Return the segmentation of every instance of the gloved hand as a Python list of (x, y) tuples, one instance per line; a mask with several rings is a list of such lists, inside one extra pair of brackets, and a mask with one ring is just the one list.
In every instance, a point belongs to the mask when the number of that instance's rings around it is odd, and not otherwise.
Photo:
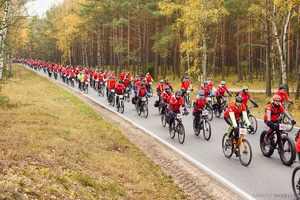
[(230, 97), (232, 97), (232, 94), (229, 94)]
[(235, 135), (236, 137), (239, 133), (239, 127), (234, 127), (233, 132)]
[(258, 108), (258, 104), (255, 103), (254, 106), (254, 108)]
[(252, 134), (254, 131), (254, 127), (251, 125), (250, 124), (248, 128), (249, 128)]
[(292, 124), (296, 124), (296, 122), (294, 119), (292, 120), (291, 121)]
[(289, 103), (293, 105), (293, 102), (292, 101)]

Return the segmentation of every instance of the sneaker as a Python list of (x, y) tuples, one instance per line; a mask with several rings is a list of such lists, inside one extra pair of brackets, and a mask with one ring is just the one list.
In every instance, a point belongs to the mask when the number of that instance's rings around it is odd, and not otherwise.
[(228, 146), (232, 146), (232, 140), (230, 138), (226, 138), (226, 145)]
[(240, 154), (238, 149), (237, 148), (235, 152), (236, 156), (236, 157), (240, 157)]

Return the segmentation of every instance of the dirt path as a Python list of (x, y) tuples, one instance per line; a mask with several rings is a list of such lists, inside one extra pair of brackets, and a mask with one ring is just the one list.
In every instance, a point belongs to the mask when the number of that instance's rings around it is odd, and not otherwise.
[(227, 188), (211, 177), (203, 171), (168, 148), (157, 141), (146, 133), (132, 125), (132, 124), (89, 99), (77, 92), (59, 84), (58, 85), (63, 87), (71, 93), (75, 95), (93, 109), (98, 114), (112, 123), (119, 127), (123, 134), (133, 143), (146, 154), (149, 158), (163, 169), (165, 173), (173, 177), (174, 181), (184, 189), (191, 199), (242, 199)]

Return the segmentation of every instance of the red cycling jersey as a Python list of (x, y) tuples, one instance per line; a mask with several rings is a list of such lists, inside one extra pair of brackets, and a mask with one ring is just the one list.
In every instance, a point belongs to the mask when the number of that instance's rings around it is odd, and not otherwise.
[(229, 113), (232, 112), (234, 113), (236, 121), (238, 121), (240, 117), (242, 112), (245, 111), (246, 111), (246, 106), (243, 104), (242, 103), (240, 107), (237, 107), (235, 103), (235, 102), (231, 102), (233, 103), (230, 103), (227, 109), (224, 113), (224, 117), (229, 117)]
[(197, 97), (194, 99), (195, 106), (196, 105), (193, 111), (193, 112), (197, 112), (203, 110), (205, 106), (205, 104), (209, 103), (208, 102), (206, 98), (200, 99)]
[(184, 105), (184, 101), (182, 97), (181, 97), (177, 100), (175, 96), (176, 95), (173, 95), (170, 100), (168, 108), (169, 111), (170, 109), (170, 105), (172, 105), (172, 111), (177, 112), (175, 111), (179, 111), (181, 105)]
[[(270, 103), (266, 106), (266, 110), (270, 110), (271, 112), (271, 121), (273, 122), (277, 122), (279, 119), (280, 113), (284, 112), (285, 110), (285, 109), (282, 105), (276, 106), (275, 106), (271, 103)], [(267, 116), (265, 112), (264, 117), (265, 122), (267, 120)]]
[(282, 104), (286, 99), (286, 101), (291, 102), (291, 100), (288, 95), (285, 91), (283, 92), (277, 91), (275, 94), (279, 95), (281, 98), (281, 100), (280, 100)]

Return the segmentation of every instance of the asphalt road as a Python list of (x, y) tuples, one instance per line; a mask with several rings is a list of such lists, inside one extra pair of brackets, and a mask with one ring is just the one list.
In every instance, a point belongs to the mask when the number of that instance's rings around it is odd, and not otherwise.
[[(149, 99), (149, 116), (146, 118), (137, 115), (134, 105), (129, 102), (125, 102), (125, 110), (122, 116), (158, 140), (171, 148), (185, 158), (201, 168), (241, 196), (245, 199), (295, 199), (291, 185), (291, 177), (293, 169), (299, 164), (295, 163), (290, 167), (283, 165), (276, 149), (270, 159), (262, 155), (259, 145), (259, 141), (260, 133), (267, 127), (262, 120), (258, 120), (258, 129), (255, 135), (246, 135), (245, 137), (250, 142), (252, 149), (252, 163), (247, 167), (242, 166), (238, 159), (234, 155), (229, 159), (224, 156), (221, 145), (223, 133), (227, 132), (228, 126), (221, 115), (220, 119), (215, 117), (211, 120), (212, 134), (210, 141), (206, 141), (201, 134), (197, 137), (193, 132), (192, 125), (193, 123), (192, 110), (188, 109), (190, 114), (183, 119), (183, 123), (185, 127), (186, 135), (184, 144), (180, 144), (177, 138), (171, 139), (167, 127), (162, 127), (157, 108), (154, 107), (154, 102), (157, 98), (157, 95)], [(117, 112), (115, 107), (110, 106), (105, 97), (99, 97), (97, 93), (93, 89), (89, 88), (89, 92), (86, 96), (116, 113)], [(288, 134), (293, 138), (299, 127), (296, 127)], [(41, 69), (38, 74), (48, 77)], [(77, 84), (75, 84), (75, 90), (77, 90)], [(57, 81), (62, 82), (59, 77)], [(263, 116), (255, 116), (261, 118)]]

